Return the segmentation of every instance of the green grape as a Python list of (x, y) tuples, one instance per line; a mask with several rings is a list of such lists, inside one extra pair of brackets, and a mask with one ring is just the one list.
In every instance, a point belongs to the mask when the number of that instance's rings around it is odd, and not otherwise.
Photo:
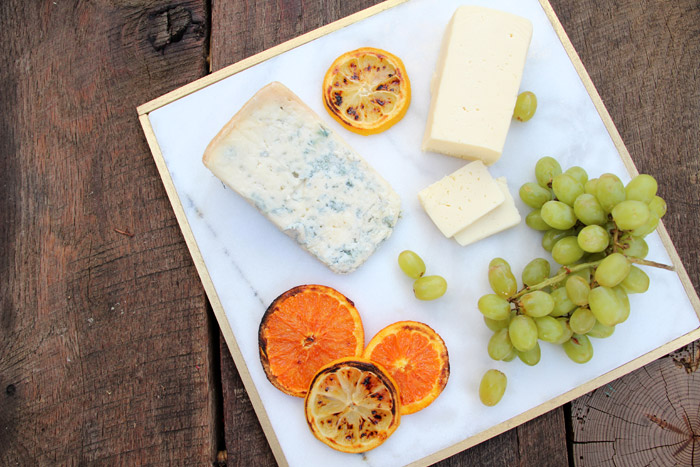
[(556, 318), (560, 323), (562, 327), (562, 334), (560, 338), (554, 343), (560, 345), (566, 342), (573, 336), (573, 332), (570, 326), (569, 322), (569, 318), (565, 317)]
[(495, 258), (489, 263), (488, 276), (489, 283), (495, 293), (503, 297), (508, 298), (515, 294), (517, 290), (517, 282), (508, 262), (501, 258)]
[(630, 300), (627, 294), (623, 288), (618, 285), (617, 287), (613, 287), (613, 290), (617, 296), (617, 301), (620, 302), (620, 306), (622, 310), (620, 314), (620, 324), (628, 319), (630, 315)]
[(656, 196), (647, 204), (651, 212), (657, 215), (657, 217), (662, 218), (667, 211), (667, 205), (664, 199), (658, 196)]
[(630, 305), (629, 299), (627, 294), (622, 287), (618, 286), (613, 288), (616, 295), (621, 306), (621, 313), (618, 324), (624, 322), (629, 316), (631, 310)]
[(633, 293), (643, 293), (648, 290), (650, 282), (648, 275), (641, 269), (633, 265), (631, 265), (628, 276), (619, 284), (628, 294)]
[(525, 314), (531, 317), (542, 317), (550, 314), (554, 307), (554, 301), (548, 293), (538, 290), (526, 294), (521, 297), (519, 303)]
[(580, 231), (577, 237), (577, 242), (579, 246), (584, 252), (593, 253), (602, 252), (608, 247), (610, 239), (607, 231), (602, 227), (598, 225), (588, 225)]
[(545, 232), (542, 238), (542, 246), (546, 251), (551, 252), (555, 244), (562, 238), (570, 236), (575, 235), (575, 230), (571, 229), (563, 231), (552, 229)]
[(651, 233), (655, 230), (658, 225), (660, 219), (654, 212), (650, 212), (647, 221), (641, 226), (631, 231), (631, 235), (639, 237), (643, 237)]
[(522, 185), (519, 191), (519, 195), (521, 199), (525, 204), (534, 209), (540, 209), (544, 203), (552, 199), (552, 193), (549, 189), (541, 187), (539, 184), (533, 182), (529, 182)]
[(513, 346), (520, 351), (526, 351), (531, 349), (536, 345), (538, 337), (537, 327), (534, 321), (531, 317), (523, 315), (516, 315), (511, 321), (509, 328), (509, 335)]
[(584, 185), (584, 192), (587, 194), (596, 195), (597, 191), (596, 190), (598, 180), (599, 179), (595, 178), (593, 179), (589, 179)]
[(596, 262), (600, 261), (606, 257), (606, 256), (605, 252), (600, 252), (596, 253), (587, 253), (582, 257), (581, 262), (584, 263)]
[(537, 99), (534, 93), (528, 91), (518, 94), (516, 101), (513, 114), (513, 118), (514, 118), (522, 122), (526, 122), (534, 116), (537, 106)]
[(490, 339), (488, 343), (487, 350), (490, 357), (495, 360), (502, 360), (512, 352), (513, 348), (508, 333), (508, 329), (504, 328), (494, 334)]
[(588, 180), (588, 175), (586, 171), (582, 167), (576, 166), (572, 166), (564, 172), (566, 174), (570, 176), (580, 183), (584, 187)]
[(617, 227), (623, 230), (633, 230), (643, 226), (648, 220), (650, 215), (650, 211), (647, 205), (641, 201), (631, 200), (626, 200), (616, 205), (612, 210), (612, 215)]
[(596, 192), (595, 194), (600, 204), (604, 211), (609, 213), (615, 205), (625, 200), (626, 195), (624, 185), (616, 175), (607, 173), (600, 176), (596, 184)]
[(600, 338), (605, 338), (610, 337), (614, 333), (615, 327), (613, 326), (607, 326), (597, 321), (596, 322), (593, 327), (587, 334), (589, 337)]
[(552, 291), (551, 296), (554, 301), (554, 307), (549, 316), (559, 317), (568, 315), (570, 312), (576, 308), (576, 306), (569, 298), (566, 289), (562, 287)]
[(534, 347), (529, 350), (524, 352), (516, 350), (517, 355), (522, 362), (530, 366), (533, 366), (540, 362), (541, 356), (541, 350), (539, 344), (540, 343), (536, 343)]
[(522, 282), (527, 286), (533, 286), (540, 283), (549, 278), (550, 272), (550, 264), (545, 258), (536, 258), (528, 263), (524, 268), (522, 272)]
[(545, 156), (538, 160), (535, 166), (535, 174), (537, 182), (541, 187), (547, 188), (551, 187), (551, 184), (554, 177), (562, 172), (560, 164), (553, 157)]
[(559, 230), (567, 230), (575, 226), (577, 220), (572, 207), (560, 201), (548, 201), (541, 207), (541, 216), (544, 221), (553, 228)]
[(582, 277), (572, 275), (566, 280), (565, 289), (570, 300), (577, 306), (584, 306), (588, 304), (588, 295), (590, 292), (590, 287), (589, 282)]
[(575, 215), (583, 224), (590, 225), (604, 225), (607, 221), (607, 216), (597, 199), (593, 194), (584, 193), (576, 198), (573, 207)]
[(511, 316), (511, 310), (510, 303), (505, 299), (503, 297), (496, 294), (488, 294), (481, 297), (478, 302), (478, 309), (485, 317), (495, 321), (508, 320)]
[(592, 329), (597, 321), (591, 310), (587, 308), (577, 308), (570, 317), (569, 322), (572, 331), (577, 334), (586, 334)]
[(535, 230), (542, 231), (546, 231), (552, 228), (542, 219), (540, 210), (536, 209), (531, 211), (526, 217), (525, 221), (527, 226)]
[(629, 235), (623, 235), (617, 242), (622, 246), (624, 254), (627, 256), (632, 257), (643, 259), (648, 255), (649, 249), (648, 245), (644, 239), (640, 237), (636, 237)]
[(563, 344), (562, 345), (568, 357), (576, 363), (586, 363), (593, 357), (593, 348), (589, 339), (586, 335), (574, 334), (571, 339)]
[[(588, 283), (590, 283), (591, 276), (591, 272), (590, 268), (583, 268), (573, 272), (569, 272), (569, 276), (572, 277), (577, 276), (582, 278)], [(565, 266), (563, 266), (559, 269), (557, 274), (568, 271), (570, 269)]]
[(556, 318), (551, 316), (542, 316), (544, 317), (535, 318), (535, 322), (538, 330), (538, 338), (546, 342), (555, 343), (560, 339), (565, 332), (560, 321)]
[(570, 175), (563, 173), (554, 177), (552, 183), (552, 187), (554, 194), (558, 200), (570, 206), (573, 206), (574, 202), (578, 196), (584, 193), (583, 185)]
[(495, 406), (502, 398), (505, 392), (507, 384), (507, 379), (505, 374), (495, 369), (489, 369), (483, 376), (480, 382), (479, 389), (479, 398), (482, 403), (487, 406)]
[(424, 276), (414, 281), (413, 288), (415, 297), (421, 300), (434, 300), (444, 295), (447, 289), (447, 282), (443, 277), (436, 275)]
[(510, 322), (510, 318), (501, 320), (496, 320), (483, 316), (483, 320), (488, 329), (494, 332), (500, 331), (500, 330), (508, 327)]
[(624, 315), (623, 305), (620, 302), (616, 292), (611, 288), (602, 286), (591, 289), (589, 296), (589, 306), (598, 321), (606, 326), (613, 326), (619, 323)]
[(625, 256), (619, 253), (612, 253), (602, 260), (596, 269), (594, 276), (595, 280), (601, 285), (607, 287), (614, 287), (623, 281), (630, 271), (630, 262)]
[(509, 362), (515, 359), (517, 355), (517, 350), (514, 349), (516, 348), (512, 348), (510, 353), (505, 357), (502, 360), (502, 361), (507, 362)]
[(551, 251), (553, 259), (559, 264), (564, 265), (569, 265), (574, 263), (581, 259), (584, 253), (579, 244), (576, 236), (564, 237), (556, 243)]
[(398, 257), (398, 264), (402, 271), (408, 276), (414, 279), (417, 279), (421, 277), (425, 274), (426, 268), (425, 263), (418, 254), (410, 250), (403, 250)]
[(626, 196), (626, 200), (636, 200), (646, 204), (650, 203), (657, 193), (658, 185), (656, 180), (652, 176), (645, 174), (640, 174), (635, 177), (629, 182), (625, 188)]

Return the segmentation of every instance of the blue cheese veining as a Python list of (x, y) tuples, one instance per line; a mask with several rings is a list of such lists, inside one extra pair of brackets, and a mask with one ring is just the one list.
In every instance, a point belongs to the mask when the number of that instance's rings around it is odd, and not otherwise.
[(273, 81), (253, 96), (211, 142), (204, 153), (203, 162), (216, 176), (242, 196), (284, 232), (337, 273), (349, 273), (359, 267), (392, 232), (400, 214), (400, 198), (388, 183), (363, 159), (322, 122), (318, 116), (287, 88)]

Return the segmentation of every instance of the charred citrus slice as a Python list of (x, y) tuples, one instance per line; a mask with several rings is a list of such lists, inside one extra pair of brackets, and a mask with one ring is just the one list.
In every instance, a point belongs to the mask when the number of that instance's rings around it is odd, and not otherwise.
[(260, 357), (265, 372), (270, 382), (279, 389), (288, 394), (304, 398), (313, 377), (321, 367), (338, 358), (361, 355), (364, 344), (364, 332), (360, 316), (352, 301), (339, 292), (332, 288), (320, 285), (302, 285), (289, 290), (273, 301), (264, 314), (260, 325), (258, 337)]
[(390, 325), (383, 329), (373, 337), (364, 352), (364, 357), (378, 363), (387, 369), (398, 385), (401, 398), (401, 415), (411, 414), (426, 407), (435, 400), (445, 387), (450, 373), (448, 352), (443, 340), (432, 328), (425, 324), (413, 321), (400, 321)]
[(333, 62), (324, 77), (322, 90), (324, 103), (330, 115), (349, 130), (362, 135), (376, 134), (386, 130), (403, 118), (410, 104), (411, 92), (409, 79), (402, 61), (393, 54), (380, 49), (366, 47), (344, 53)]
[(327, 445), (339, 451), (351, 453), (365, 452), (382, 444), (396, 429), (400, 423), (400, 401), (396, 384), (386, 370), (378, 364), (360, 357), (337, 360), (322, 368), (312, 380), (305, 402), (305, 411), (307, 422), (314, 436)]

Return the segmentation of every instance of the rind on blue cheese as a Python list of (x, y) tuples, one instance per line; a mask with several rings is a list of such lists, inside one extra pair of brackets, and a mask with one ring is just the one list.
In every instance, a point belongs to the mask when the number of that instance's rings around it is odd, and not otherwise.
[(274, 81), (258, 91), (224, 127), (210, 143), (203, 156), (203, 162), (215, 175), (254, 206), (280, 229), (336, 273), (350, 273), (361, 265), (392, 232), (400, 213), (400, 198), (388, 183), (360, 156), (320, 120), (318, 116), (284, 85)]

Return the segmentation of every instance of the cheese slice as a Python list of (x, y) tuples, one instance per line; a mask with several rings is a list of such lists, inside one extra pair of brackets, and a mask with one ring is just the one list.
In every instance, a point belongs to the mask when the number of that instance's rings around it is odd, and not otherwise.
[(494, 209), (505, 201), (505, 196), (482, 162), (474, 161), (431, 185), (419, 192), (418, 196), (421, 203), (426, 212), (438, 229), (447, 237), (451, 237)]
[(392, 232), (400, 214), (400, 198), (388, 183), (362, 158), (321, 121), (319, 117), (283, 84), (273, 82), (259, 90), (224, 127), (210, 143), (203, 156), (203, 162), (216, 176), (254, 206), (281, 230), (337, 273), (348, 273), (359, 267)]
[(520, 213), (515, 205), (514, 200), (508, 188), (507, 182), (505, 177), (498, 177), (496, 181), (505, 198), (503, 203), (468, 226), (454, 235), (455, 240), (461, 245), (465, 246), (515, 226), (520, 223), (521, 219)]
[(509, 13), (478, 6), (462, 6), (456, 10), (446, 29), (434, 77), (431, 84), (432, 98), (422, 146), (423, 150), (437, 152), (472, 160), (479, 159), (489, 166), (500, 158), (506, 139), (519, 89), (532, 32), (532, 25), (529, 20)]

